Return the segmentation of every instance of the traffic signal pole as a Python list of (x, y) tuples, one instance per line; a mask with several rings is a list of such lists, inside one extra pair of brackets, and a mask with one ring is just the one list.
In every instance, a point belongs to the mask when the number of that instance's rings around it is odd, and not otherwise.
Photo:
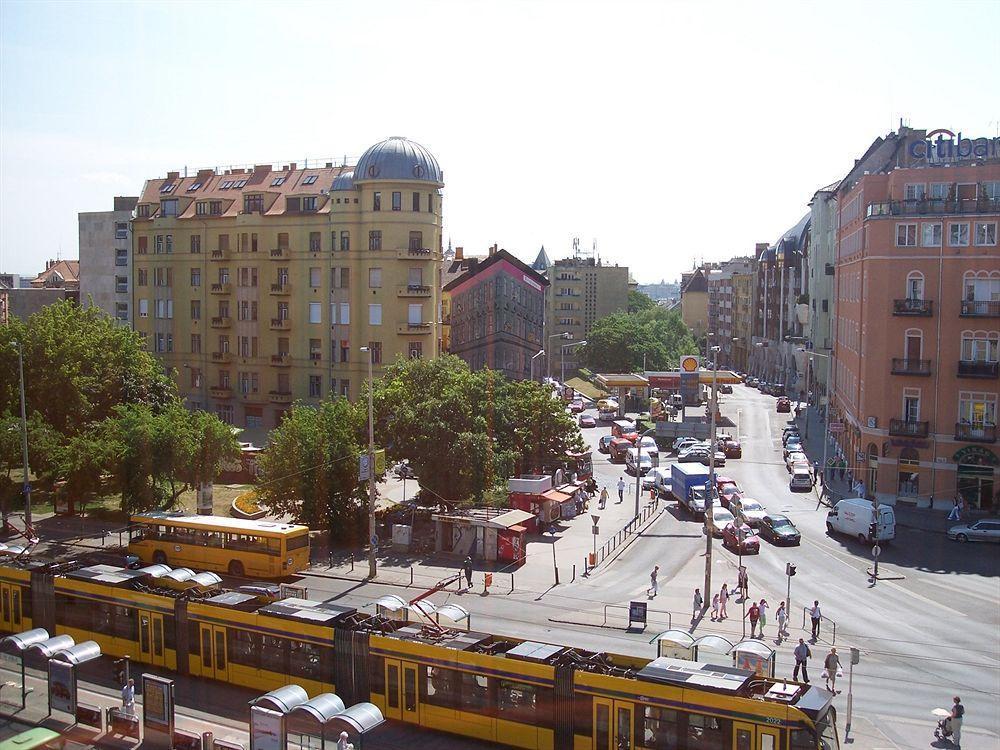
[(713, 490), (716, 484), (715, 470), (716, 430), (717, 394), (717, 361), (718, 347), (713, 347), (713, 376), (711, 402), (709, 461), (709, 483), (706, 487), (705, 516), (706, 551), (705, 556), (704, 594), (705, 608), (711, 597), (711, 593), (713, 538), (713, 524), (711, 518), (711, 509), (713, 505)]

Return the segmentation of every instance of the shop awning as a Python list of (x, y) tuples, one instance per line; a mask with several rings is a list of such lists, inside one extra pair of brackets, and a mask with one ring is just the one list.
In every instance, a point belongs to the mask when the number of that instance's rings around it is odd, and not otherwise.
[(547, 500), (554, 501), (561, 504), (571, 499), (573, 496), (557, 490), (550, 490), (542, 493), (541, 497)]
[(513, 528), (530, 519), (534, 518), (533, 514), (523, 510), (513, 509), (493, 518), (488, 520), (485, 525), (489, 527), (505, 529)]

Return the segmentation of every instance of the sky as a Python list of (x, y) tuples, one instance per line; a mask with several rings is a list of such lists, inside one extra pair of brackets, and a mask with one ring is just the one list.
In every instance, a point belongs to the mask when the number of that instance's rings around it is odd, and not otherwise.
[(517, 2), (248, 2), (89, 3), (0, 0), (0, 271), (34, 275), (48, 258), (78, 256), (77, 212), (111, 210), (114, 195), (137, 195), (146, 179), (165, 176), (167, 171), (240, 164), (357, 158), (371, 145), (394, 134), (417, 140), (436, 155), (445, 173), (445, 240), (476, 254), (496, 243), (530, 262), (543, 244), (552, 259), (570, 255), (574, 236), (608, 263), (627, 265), (638, 282), (671, 281), (697, 261), (752, 254), (755, 242), (773, 241), (803, 215), (815, 190), (842, 177), (875, 138), (897, 128), (901, 118), (914, 128), (947, 128), (974, 136), (1000, 135), (1000, 2), (756, 2)]

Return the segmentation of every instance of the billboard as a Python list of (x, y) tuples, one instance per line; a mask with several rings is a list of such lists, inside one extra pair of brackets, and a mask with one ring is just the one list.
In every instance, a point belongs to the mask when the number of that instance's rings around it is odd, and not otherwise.
[(148, 674), (143, 674), (142, 678), (143, 694), (143, 726), (145, 730), (166, 733), (171, 738), (174, 730), (174, 700), (173, 681)]
[(48, 687), (49, 703), (51, 711), (59, 711), (72, 714), (76, 714), (77, 688), (75, 670), (75, 666), (69, 663), (50, 659), (48, 663)]
[(286, 746), (285, 716), (279, 712), (252, 705), (251, 710), (250, 733), (250, 750), (284, 750)]

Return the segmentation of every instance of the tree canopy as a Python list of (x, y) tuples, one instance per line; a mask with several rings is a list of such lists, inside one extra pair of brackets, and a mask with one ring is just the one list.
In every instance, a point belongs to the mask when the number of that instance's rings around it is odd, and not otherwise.
[(644, 362), (647, 370), (663, 370), (677, 368), (681, 354), (697, 353), (697, 346), (689, 330), (678, 312), (654, 305), (636, 313), (615, 313), (596, 321), (587, 337), (587, 343), (580, 349), (580, 357), (588, 368), (596, 372), (616, 373), (635, 372), (641, 370)]
[(628, 296), (627, 313), (633, 314), (654, 308), (656, 304), (653, 299), (646, 294), (637, 290), (631, 289), (628, 292)]

